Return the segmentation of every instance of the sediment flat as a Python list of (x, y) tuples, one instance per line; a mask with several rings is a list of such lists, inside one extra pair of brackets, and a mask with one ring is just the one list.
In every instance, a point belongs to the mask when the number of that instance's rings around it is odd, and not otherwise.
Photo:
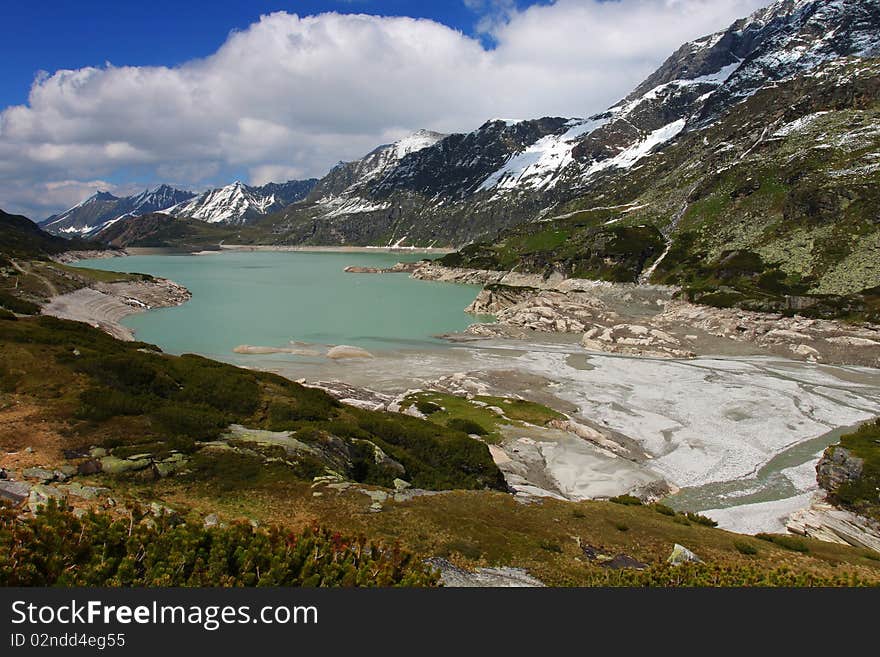
[(191, 293), (184, 287), (172, 281), (157, 278), (147, 281), (101, 283), (66, 294), (52, 297), (42, 310), (42, 314), (85, 323), (100, 329), (120, 340), (131, 341), (135, 340), (133, 331), (121, 324), (122, 320), (129, 315), (157, 308), (176, 306), (186, 302), (191, 298)]

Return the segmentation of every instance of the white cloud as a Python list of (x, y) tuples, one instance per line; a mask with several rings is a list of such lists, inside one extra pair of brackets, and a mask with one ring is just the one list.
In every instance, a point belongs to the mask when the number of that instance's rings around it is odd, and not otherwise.
[[(0, 116), (0, 207), (34, 213), (57, 209), (73, 200), (74, 181), (121, 179), (125, 171), (138, 170), (138, 179), (170, 179), (196, 188), (231, 171), (248, 171), (253, 183), (290, 176), (320, 176), (339, 159), (353, 159), (414, 129), (427, 128), (445, 132), (471, 130), (490, 117), (583, 116), (603, 109), (625, 95), (681, 43), (725, 27), (767, 0), (563, 0), (518, 11), (506, 0), (467, 0), (491, 19), (482, 24), (497, 45), (494, 49), (434, 21), (331, 13), (307, 17), (275, 12), (244, 30), (232, 33), (216, 54), (175, 67), (94, 67), (38, 75), (26, 105), (7, 108)], [(56, 184), (69, 191), (64, 195), (47, 191)]]

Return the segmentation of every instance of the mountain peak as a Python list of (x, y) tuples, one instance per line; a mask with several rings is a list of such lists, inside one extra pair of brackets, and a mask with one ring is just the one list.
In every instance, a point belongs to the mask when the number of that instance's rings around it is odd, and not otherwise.
[(85, 203), (103, 201), (112, 201), (119, 200), (119, 197), (114, 196), (112, 193), (101, 190), (96, 190), (96, 193), (87, 199), (86, 199)]

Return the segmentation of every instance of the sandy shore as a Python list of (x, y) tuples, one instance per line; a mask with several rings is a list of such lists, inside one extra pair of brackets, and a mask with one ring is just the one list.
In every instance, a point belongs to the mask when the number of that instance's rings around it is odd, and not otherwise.
[(184, 287), (169, 280), (156, 278), (150, 281), (101, 283), (66, 294), (54, 297), (43, 307), (42, 314), (69, 320), (83, 322), (100, 329), (121, 340), (130, 341), (134, 340), (134, 333), (128, 328), (122, 325), (120, 321), (129, 315), (157, 308), (181, 305), (191, 298), (191, 293)]

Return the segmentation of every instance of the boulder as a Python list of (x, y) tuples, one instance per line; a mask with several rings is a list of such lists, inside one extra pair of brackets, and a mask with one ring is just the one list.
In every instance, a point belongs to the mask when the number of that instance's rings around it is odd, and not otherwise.
[(19, 506), (27, 500), (31, 489), (30, 485), (24, 482), (5, 481), (0, 481), (0, 500), (5, 500), (11, 503), (15, 506)]
[(77, 473), (81, 475), (94, 475), (102, 472), (101, 462), (96, 459), (90, 459), (79, 464), (77, 468)]
[(152, 462), (149, 458), (133, 459), (122, 459), (112, 456), (105, 456), (100, 461), (101, 469), (104, 473), (113, 474), (122, 474), (146, 469), (150, 466)]
[(861, 477), (864, 465), (864, 460), (853, 455), (850, 451), (838, 445), (827, 448), (817, 466), (817, 479), (820, 486), (827, 491), (833, 493), (843, 484), (856, 481)]
[(28, 507), (33, 513), (37, 512), (39, 508), (48, 504), (50, 500), (64, 501), (66, 497), (60, 489), (42, 484), (38, 484), (31, 487), (28, 499)]
[(345, 345), (342, 345), (331, 348), (326, 354), (327, 358), (334, 360), (355, 359), (371, 359), (375, 357), (369, 352), (361, 348)]
[(43, 468), (35, 467), (27, 468), (22, 471), (22, 477), (29, 479), (36, 479), (42, 482), (48, 482), (53, 481), (56, 477), (54, 472)]
[(667, 563), (676, 566), (682, 565), (686, 563), (702, 563), (702, 560), (691, 551), (680, 544), (675, 544), (672, 552), (669, 558), (667, 559)]

